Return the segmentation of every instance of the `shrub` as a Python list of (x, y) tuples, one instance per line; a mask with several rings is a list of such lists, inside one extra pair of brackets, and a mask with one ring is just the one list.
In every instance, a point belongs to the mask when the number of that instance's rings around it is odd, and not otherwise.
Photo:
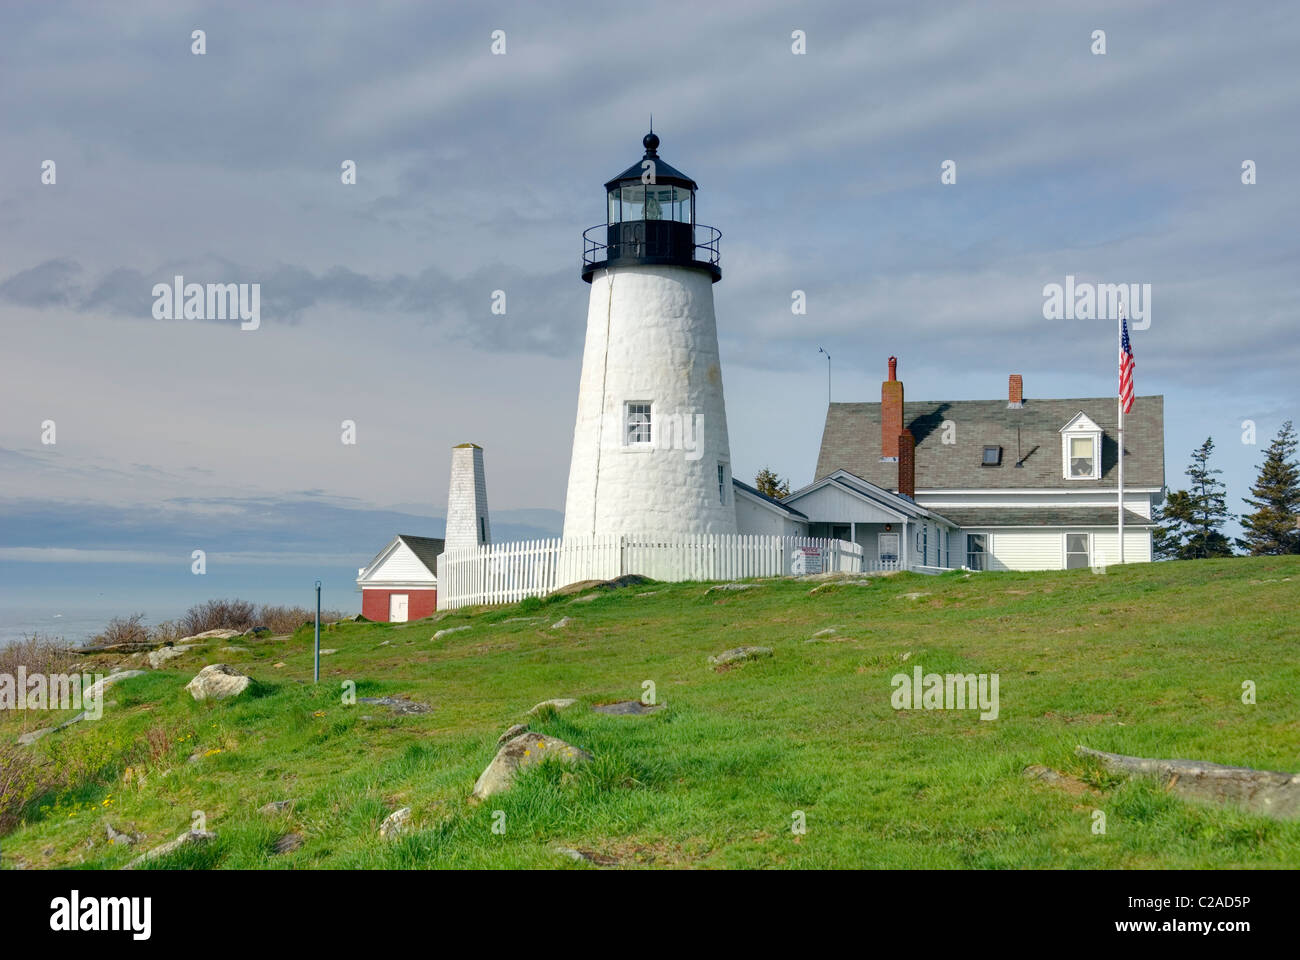
[(95, 639), (96, 643), (107, 645), (133, 643), (143, 643), (149, 641), (149, 630), (143, 625), (144, 613), (136, 613), (125, 617), (115, 617), (109, 621), (107, 626)]
[(256, 608), (252, 603), (240, 600), (221, 600), (211, 600), (192, 606), (177, 622), (178, 629), (186, 637), (216, 629), (246, 630), (250, 627), (257, 625), (255, 621)]
[(16, 675), (19, 666), (23, 666), (29, 674), (39, 673), (47, 675), (68, 673), (75, 659), (61, 641), (44, 635), (32, 634), (14, 643), (0, 647), (0, 674)]
[(12, 744), (0, 744), (0, 835), (6, 834), (21, 822), (24, 809), (33, 798), (46, 791), (49, 785), (39, 765), (25, 749)]

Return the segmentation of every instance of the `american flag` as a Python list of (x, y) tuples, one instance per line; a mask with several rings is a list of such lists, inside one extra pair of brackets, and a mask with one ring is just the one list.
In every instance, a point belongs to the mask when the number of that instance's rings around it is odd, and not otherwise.
[(1134, 390), (1133, 375), (1135, 363), (1130, 341), (1126, 318), (1122, 322), (1122, 329), (1120, 349), (1119, 382), (1119, 396), (1122, 406), (1122, 411), (1129, 414), (1132, 410), (1134, 401)]

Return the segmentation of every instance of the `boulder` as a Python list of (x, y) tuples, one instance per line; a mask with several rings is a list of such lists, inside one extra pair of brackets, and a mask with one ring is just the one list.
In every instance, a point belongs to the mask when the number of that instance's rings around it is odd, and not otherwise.
[(202, 845), (216, 839), (215, 832), (196, 830), (190, 830), (173, 840), (156, 847), (136, 858), (126, 865), (124, 869), (133, 869), (142, 864), (165, 856), (183, 847), (191, 845)]
[(304, 842), (304, 838), (301, 833), (291, 832), (279, 838), (273, 846), (272, 853), (275, 855), (283, 855), (295, 851), (303, 846)]
[(536, 715), (544, 710), (548, 708), (558, 711), (572, 706), (577, 703), (577, 699), (567, 698), (558, 698), (540, 702), (528, 711), (528, 715)]
[(120, 832), (114, 829), (111, 823), (105, 822), (106, 835), (110, 844), (127, 846), (134, 845), (136, 841), (135, 836)]
[(511, 786), (519, 770), (550, 760), (575, 765), (591, 761), (591, 756), (587, 752), (562, 740), (534, 732), (527, 732), (515, 737), (501, 746), (496, 755), (475, 783), (471, 800), (480, 801)]
[(551, 625), (551, 629), (562, 629), (574, 622), (573, 618), (565, 616)]
[(163, 664), (170, 660), (180, 656), (186, 652), (199, 646), (199, 644), (181, 644), (162, 647), (147, 654), (147, 658), (151, 668), (156, 670), (161, 668)]
[(403, 833), (409, 825), (411, 816), (411, 807), (403, 807), (389, 815), (381, 824), (379, 830), (379, 837), (386, 840), (395, 838)]
[(709, 588), (705, 591), (706, 595), (715, 592), (729, 592), (749, 590), (755, 588), (758, 584), (748, 583), (732, 583), (720, 584)]
[(55, 727), (47, 727), (28, 732), (23, 734), (18, 737), (16, 743), (20, 746), (28, 746), (50, 733), (54, 732)]
[(553, 596), (568, 596), (583, 593), (589, 590), (609, 590), (651, 582), (647, 577), (635, 574), (627, 574), (619, 577), (607, 580), (585, 580), (572, 583), (559, 588), (552, 592)]
[(322, 648), (319, 652), (321, 656), (325, 656), (334, 654), (338, 652), (338, 648)]
[(239, 695), (247, 689), (251, 682), (250, 678), (226, 664), (214, 664), (205, 667), (196, 675), (186, 687), (195, 700), (213, 699), (222, 700)]
[(219, 639), (224, 640), (234, 638), (242, 635), (240, 630), (224, 629), (215, 629), (178, 639), (174, 643), (181, 644), (196, 641), (212, 639)]
[(761, 658), (773, 656), (773, 650), (767, 647), (759, 646), (743, 646), (725, 651), (717, 655), (708, 657), (708, 663), (719, 666)]
[(470, 626), (466, 625), (456, 627), (446, 628), (436, 631), (434, 635), (431, 639), (436, 641), (448, 635), (458, 632), (469, 630)]
[(258, 813), (265, 816), (274, 816), (283, 814), (287, 812), (291, 812), (296, 802), (294, 799), (286, 799), (287, 800), (269, 802), (258, 809)]
[(529, 730), (529, 724), (513, 724), (498, 738), (497, 743), (498, 746)]

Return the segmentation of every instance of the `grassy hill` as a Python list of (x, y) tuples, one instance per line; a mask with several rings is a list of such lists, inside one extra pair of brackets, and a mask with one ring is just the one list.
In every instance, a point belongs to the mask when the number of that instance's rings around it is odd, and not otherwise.
[[(454, 614), (402, 626), (345, 622), (323, 632), (322, 682), (312, 686), (311, 629), (286, 637), (232, 641), (248, 651), (222, 654), (219, 640), (112, 688), (103, 720), (77, 724), (24, 749), (60, 774), (65, 786), (28, 804), (24, 822), (3, 840), (4, 865), (116, 867), (184, 830), (199, 810), (217, 841), (179, 852), (157, 865), (231, 868), (584, 867), (553, 848), (581, 849), (598, 863), (666, 867), (1300, 867), (1300, 825), (1182, 801), (1150, 782), (1117, 780), (1072, 753), (1076, 744), (1141, 756), (1190, 758), (1293, 772), (1300, 768), (1300, 557), (1137, 565), (1108, 571), (878, 577), (865, 586), (794, 579), (761, 581), (751, 590), (710, 593), (706, 584), (656, 584)], [(476, 806), (466, 800), (506, 726), (528, 719), (536, 730), (590, 750), (594, 762), (573, 772), (546, 765), (526, 772), (513, 789)], [(919, 665), (927, 672), (999, 674), (1000, 716), (983, 722), (974, 711), (894, 710), (890, 679)], [(234, 701), (195, 703), (183, 688), (203, 664), (226, 662), (255, 678), (256, 686)], [(340, 701), (343, 681), (355, 681), (358, 696), (408, 696), (435, 709), (416, 717)], [(646, 680), (667, 708), (645, 717), (591, 713), (590, 704), (640, 697)], [(772, 647), (775, 655), (718, 671), (705, 657), (747, 643)], [(390, 842), (377, 838), (379, 822), (403, 805), (412, 808), (413, 832)], [(0, 714), (0, 740), (51, 722), (49, 715)], [(1030, 764), (1043, 764), (1083, 781), (1070, 788), (1026, 778)], [(579, 705), (538, 718), (523, 717), (533, 704), (556, 697), (578, 697)], [(107, 844), (104, 823), (142, 837), (134, 848)], [(301, 850), (276, 856), (272, 845), (289, 830), (303, 834)], [(256, 812), (264, 803), (293, 798), (293, 812), (274, 818)], [(1242, 704), (1242, 682), (1257, 684), (1257, 704)], [(1106, 834), (1092, 833), (1094, 809), (1106, 813)], [(791, 833), (794, 811), (806, 814), (806, 834)]]

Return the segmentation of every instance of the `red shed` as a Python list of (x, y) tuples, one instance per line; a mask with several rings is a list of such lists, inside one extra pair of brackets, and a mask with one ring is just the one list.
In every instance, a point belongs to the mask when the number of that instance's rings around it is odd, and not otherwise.
[(359, 569), (357, 582), (362, 592), (362, 615), (369, 620), (383, 622), (407, 622), (430, 616), (436, 612), (437, 582), (436, 559), (444, 550), (445, 540), (407, 535), (398, 535), (365, 567)]

